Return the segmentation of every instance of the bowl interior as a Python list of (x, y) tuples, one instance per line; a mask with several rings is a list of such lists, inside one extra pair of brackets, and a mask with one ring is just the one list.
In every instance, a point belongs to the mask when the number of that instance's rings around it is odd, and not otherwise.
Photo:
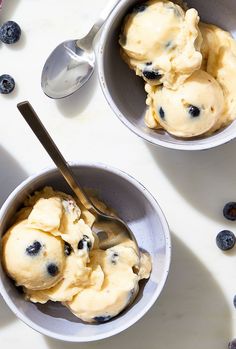
[[(101, 85), (105, 95), (111, 107), (120, 119), (133, 131), (145, 139), (153, 143), (172, 148), (181, 149), (196, 149), (196, 147), (202, 149), (212, 147), (226, 142), (234, 138), (236, 134), (236, 123), (234, 122), (226, 128), (209, 137), (199, 137), (192, 140), (176, 138), (163, 131), (157, 131), (150, 129), (145, 126), (144, 119), (146, 108), (145, 101), (146, 97), (143, 80), (135, 75), (135, 74), (121, 58), (118, 40), (123, 19), (130, 8), (139, 1), (135, 0), (123, 0), (116, 8), (106, 25), (101, 40), (101, 44), (99, 52), (99, 73)], [(230, 31), (236, 38), (236, 2), (231, 0), (187, 0), (188, 6), (196, 8), (200, 15), (202, 21), (218, 25), (224, 29)]]
[[(106, 337), (119, 332), (128, 327), (142, 316), (150, 307), (158, 296), (165, 282), (168, 271), (170, 255), (170, 250), (168, 231), (165, 220), (157, 204), (144, 188), (131, 178), (118, 174), (103, 167), (80, 166), (73, 168), (83, 186), (97, 191), (100, 198), (108, 205), (116, 210), (119, 216), (128, 222), (137, 239), (140, 248), (149, 252), (152, 258), (153, 268), (150, 279), (146, 282), (141, 284), (141, 288), (138, 297), (132, 306), (115, 319), (105, 324), (85, 324), (73, 315), (64, 307), (59, 304), (50, 302), (44, 305), (37, 305), (24, 301), (23, 297), (1, 269), (0, 289), (9, 306), (20, 318), (32, 327), (43, 333), (63, 340), (80, 341), (90, 341)], [(19, 191), (15, 192), (3, 209), (0, 224), (0, 237), (10, 225), (14, 213), (20, 206), (26, 195), (47, 185), (66, 192), (70, 192), (64, 181), (56, 170), (51, 170), (29, 180), (21, 186)]]

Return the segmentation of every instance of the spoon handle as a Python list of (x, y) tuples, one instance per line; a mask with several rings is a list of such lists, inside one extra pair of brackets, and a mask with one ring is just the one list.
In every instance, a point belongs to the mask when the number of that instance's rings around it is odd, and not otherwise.
[(75, 176), (54, 142), (50, 136), (42, 123), (31, 105), (27, 100), (18, 104), (17, 103), (17, 107), (20, 112), (34, 133), (58, 168), (63, 176), (78, 198), (85, 208), (89, 210), (94, 209), (94, 207), (83, 191), (75, 178)]
[(83, 39), (79, 40), (80, 44), (80, 46), (82, 42), (82, 45), (87, 46), (88, 49), (90, 44), (90, 47), (96, 35), (108, 18), (113, 11), (121, 0), (111, 0), (101, 13), (99, 17), (89, 32)]

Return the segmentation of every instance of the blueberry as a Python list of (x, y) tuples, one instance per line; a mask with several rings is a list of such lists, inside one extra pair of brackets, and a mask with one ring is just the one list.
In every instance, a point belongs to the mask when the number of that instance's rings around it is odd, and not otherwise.
[(20, 293), (18, 294), (24, 294), (24, 290), (22, 286), (18, 286), (16, 287), (18, 292)]
[(236, 349), (236, 339), (235, 339), (231, 341), (228, 346), (228, 349)]
[(199, 116), (201, 112), (199, 108), (193, 105), (189, 105), (189, 109), (188, 110), (189, 114), (193, 117), (197, 117)]
[(111, 263), (115, 265), (116, 265), (119, 257), (119, 254), (117, 252), (113, 252), (112, 250), (111, 261)]
[(13, 78), (9, 75), (5, 74), (0, 76), (0, 93), (3, 94), (8, 94), (12, 92), (14, 90), (15, 86), (15, 82)]
[(146, 79), (151, 80), (159, 80), (163, 77), (162, 76), (157, 70), (145, 70), (144, 68), (143, 73), (143, 75)]
[(66, 256), (69, 256), (71, 254), (72, 250), (72, 248), (70, 244), (66, 242), (65, 241), (64, 248), (64, 252)]
[(100, 316), (94, 317), (94, 320), (99, 323), (103, 323), (109, 321), (111, 318), (111, 316), (107, 315), (109, 316)]
[(160, 107), (159, 110), (159, 114), (162, 119), (166, 118), (165, 117), (165, 113), (162, 107)]
[(40, 251), (42, 247), (41, 243), (38, 241), (34, 241), (32, 245), (28, 246), (26, 249), (26, 253), (30, 256), (36, 256)]
[(236, 202), (231, 202), (227, 203), (224, 207), (223, 212), (224, 217), (229, 220), (234, 221), (236, 220)]
[(235, 236), (232, 232), (227, 230), (223, 230), (217, 235), (216, 240), (217, 245), (220, 249), (224, 251), (232, 249), (234, 247), (236, 240)]
[(148, 66), (152, 65), (152, 62), (147, 62), (145, 63), (147, 67)]
[(82, 249), (87, 248), (88, 250), (91, 249), (92, 245), (90, 240), (88, 236), (87, 235), (83, 235), (83, 239), (80, 240), (77, 247), (78, 249)]
[(138, 4), (133, 8), (133, 12), (135, 13), (144, 12), (146, 10), (147, 6), (148, 5), (144, 3), (142, 4)]
[(13, 21), (8, 21), (1, 26), (0, 31), (0, 39), (3, 43), (8, 44), (13, 44), (17, 42), (20, 38), (21, 34), (21, 29), (18, 24)]
[(236, 309), (236, 296), (235, 294), (233, 301), (234, 306)]
[(58, 266), (55, 264), (54, 263), (50, 263), (47, 267), (47, 271), (49, 275), (53, 277), (57, 275), (59, 271)]

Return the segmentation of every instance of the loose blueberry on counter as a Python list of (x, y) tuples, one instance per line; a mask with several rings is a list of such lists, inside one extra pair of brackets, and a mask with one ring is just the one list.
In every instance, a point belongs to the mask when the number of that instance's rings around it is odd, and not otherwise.
[(229, 220), (234, 221), (236, 220), (236, 202), (231, 202), (227, 203), (224, 207), (223, 212), (224, 217)]
[(233, 301), (234, 306), (236, 309), (236, 296), (235, 294)]
[(90, 240), (88, 236), (87, 235), (83, 235), (83, 239), (79, 241), (77, 248), (80, 250), (80, 249), (84, 249), (85, 248), (89, 250), (91, 249), (92, 245)]
[(21, 34), (21, 29), (17, 23), (13, 21), (8, 21), (1, 26), (0, 31), (0, 39), (3, 43), (8, 44), (13, 44), (17, 42), (20, 38)]
[(217, 235), (216, 240), (217, 245), (221, 250), (226, 251), (231, 249), (234, 247), (236, 240), (235, 236), (232, 232), (227, 230), (223, 230)]
[(159, 114), (162, 119), (166, 118), (165, 117), (165, 113), (162, 107), (160, 107), (159, 110)]
[(133, 8), (133, 12), (135, 13), (144, 12), (148, 6), (146, 6), (148, 5), (144, 3), (142, 4), (138, 4)]
[(111, 318), (111, 316), (96, 316), (98, 317), (94, 317), (94, 320), (99, 323), (103, 323), (109, 321)]
[(35, 255), (39, 254), (40, 251), (42, 247), (41, 243), (38, 241), (34, 241), (32, 245), (28, 246), (26, 249), (26, 253), (30, 256), (37, 256)]
[(193, 117), (197, 117), (199, 116), (201, 112), (199, 108), (193, 105), (190, 105), (188, 110), (189, 114)]
[(57, 275), (59, 271), (58, 266), (55, 264), (54, 263), (50, 263), (47, 267), (47, 271), (49, 275), (53, 277)]
[(66, 242), (65, 241), (64, 248), (64, 252), (66, 256), (69, 256), (71, 254), (72, 250), (72, 248), (70, 244)]
[(231, 341), (228, 346), (228, 349), (236, 349), (236, 339), (235, 339)]
[(144, 69), (143, 71), (143, 75), (146, 79), (151, 80), (159, 80), (163, 77), (162, 76), (157, 70), (148, 70)]
[(4, 74), (0, 76), (0, 93), (3, 94), (8, 94), (10, 93), (14, 90), (15, 86), (15, 82), (13, 78), (9, 75), (8, 74)]

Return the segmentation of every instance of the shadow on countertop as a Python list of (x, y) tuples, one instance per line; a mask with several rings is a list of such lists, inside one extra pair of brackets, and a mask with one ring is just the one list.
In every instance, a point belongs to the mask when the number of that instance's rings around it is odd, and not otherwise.
[[(198, 259), (177, 237), (173, 236), (173, 247), (172, 266), (167, 283), (159, 299), (146, 316), (126, 331), (114, 337), (97, 342), (82, 344), (66, 344), (66, 349), (75, 349), (79, 347), (84, 349), (95, 348), (108, 349), (112, 348), (147, 349), (151, 349), (155, 348), (162, 349), (189, 349), (210, 348), (219, 349), (226, 348), (228, 343), (231, 338), (231, 318), (230, 311), (220, 287), (206, 268)], [(59, 342), (49, 338), (44, 337), (49, 349), (65, 349), (65, 343)]]
[(3, 5), (0, 16), (1, 23), (6, 22), (4, 21), (14, 20), (13, 17), (14, 17), (14, 13), (16, 9), (19, 5), (21, 1), (19, 0), (14, 0), (8, 1), (10, 0), (4, 0), (3, 3)]
[(232, 222), (225, 220), (222, 213), (223, 208), (226, 203), (230, 201), (236, 201), (236, 140), (214, 149), (203, 151), (178, 151), (166, 149), (147, 144), (147, 146), (157, 165), (173, 186), (185, 200), (203, 214), (220, 223), (234, 226)]
[(9, 195), (16, 187), (19, 184), (26, 178), (27, 178), (27, 173), (21, 168), (19, 163), (1, 146), (0, 147), (0, 159), (1, 163), (0, 178), (0, 208)]

